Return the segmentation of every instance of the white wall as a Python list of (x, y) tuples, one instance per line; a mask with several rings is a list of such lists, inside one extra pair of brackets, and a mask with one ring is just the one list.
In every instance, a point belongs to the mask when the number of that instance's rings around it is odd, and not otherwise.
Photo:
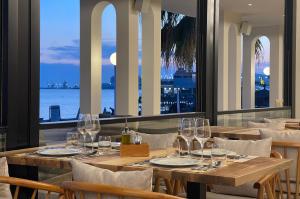
[[(284, 40), (283, 34), (284, 34), (282, 26), (266, 26), (264, 27), (254, 27), (252, 30), (251, 35), (247, 36), (244, 36), (244, 51), (243, 55), (244, 59), (243, 68), (243, 108), (254, 108), (255, 104), (255, 68), (255, 60), (254, 47), (255, 43), (259, 37), (264, 36), (268, 37), (270, 44), (270, 107), (275, 107), (275, 100), (278, 99), (283, 100), (283, 50)], [(252, 75), (250, 78), (250, 74)]]
[(237, 14), (228, 12), (220, 11), (219, 39), (218, 60), (219, 58), (218, 65), (218, 111), (231, 110), (237, 110), (241, 109), (241, 81), (240, 77), (241, 71), (241, 35), (239, 32), (240, 20), (240, 16)]

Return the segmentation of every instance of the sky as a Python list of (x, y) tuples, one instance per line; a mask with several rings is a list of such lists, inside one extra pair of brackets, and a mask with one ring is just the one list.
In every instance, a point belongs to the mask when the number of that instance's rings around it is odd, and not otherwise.
[[(79, 84), (80, 46), (80, 0), (41, 0), (41, 12), (40, 33), (41, 41), (40, 46), (41, 78), (41, 86), (47, 86), (48, 83), (61, 83), (66, 80), (70, 85)], [(113, 6), (111, 4), (105, 8), (102, 18), (103, 28), (102, 27), (103, 47), (103, 82), (110, 82), (110, 77), (114, 74), (113, 67), (109, 60), (110, 55), (115, 52), (116, 28), (116, 14)]]
[[(80, 0), (41, 0), (40, 34), (41, 40), (40, 46), (41, 70), (40, 74), (41, 76), (40, 81), (41, 87), (45, 87), (50, 83), (61, 83), (66, 80), (71, 85), (79, 84), (80, 72), (79, 74), (80, 56)], [(103, 69), (102, 78), (103, 82), (109, 82), (114, 73), (113, 67), (109, 60), (111, 54), (116, 51), (115, 47), (116, 35), (116, 15), (114, 6), (110, 5), (105, 8), (102, 18), (102, 25), (103, 53), (102, 57), (103, 63), (102, 71)], [(265, 64), (257, 67), (257, 71), (259, 74), (268, 63), (270, 48), (268, 39), (263, 36), (262, 41), (265, 47)], [(170, 69), (162, 69), (162, 77), (170, 77), (175, 71), (174, 67)], [(141, 73), (141, 67), (139, 72)], [(139, 45), (141, 46), (141, 41)]]
[(268, 38), (269, 37), (263, 36), (259, 38), (262, 43), (262, 44), (264, 48), (263, 59), (261, 64), (256, 65), (256, 73), (261, 74), (263, 74), (263, 71), (265, 67), (270, 67), (270, 42)]

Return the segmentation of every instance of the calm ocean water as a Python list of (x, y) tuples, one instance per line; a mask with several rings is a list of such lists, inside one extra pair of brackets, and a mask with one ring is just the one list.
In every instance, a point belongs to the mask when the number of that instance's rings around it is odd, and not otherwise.
[[(40, 89), (40, 118), (42, 118), (46, 120), (49, 119), (49, 106), (54, 105), (60, 105), (61, 112), (61, 116), (63, 119), (70, 118), (75, 118), (77, 114), (79, 108), (80, 98), (80, 90), (78, 89)], [(102, 92), (102, 112), (105, 106), (109, 111), (109, 107), (115, 108), (114, 107), (114, 90), (110, 89), (103, 89)]]

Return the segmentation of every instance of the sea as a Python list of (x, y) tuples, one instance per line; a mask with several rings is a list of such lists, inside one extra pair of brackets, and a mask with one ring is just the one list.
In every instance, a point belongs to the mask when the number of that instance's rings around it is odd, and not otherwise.
[[(49, 118), (49, 107), (52, 105), (58, 105), (60, 106), (61, 116), (62, 119), (67, 119), (76, 118), (79, 109), (80, 101), (80, 89), (40, 89), (40, 118), (44, 120), (48, 120)], [(108, 111), (110, 107), (114, 108), (114, 89), (103, 89), (102, 92), (102, 112), (105, 106)]]

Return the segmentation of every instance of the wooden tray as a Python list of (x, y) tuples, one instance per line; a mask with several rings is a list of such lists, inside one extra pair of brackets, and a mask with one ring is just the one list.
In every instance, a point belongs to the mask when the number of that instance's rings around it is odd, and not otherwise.
[(135, 145), (137, 144), (131, 144), (127, 145), (121, 144), (120, 149), (120, 156), (123, 157), (148, 157), (149, 155), (149, 145), (147, 144), (141, 144)]

